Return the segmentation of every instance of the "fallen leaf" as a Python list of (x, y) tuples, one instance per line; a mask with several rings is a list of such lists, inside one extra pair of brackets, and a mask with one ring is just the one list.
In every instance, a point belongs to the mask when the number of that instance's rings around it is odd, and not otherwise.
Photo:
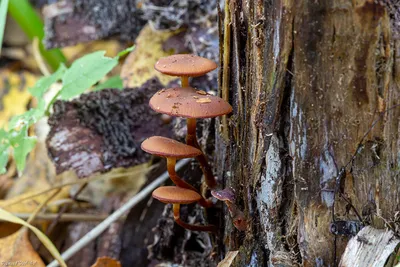
[(121, 266), (120, 262), (114, 259), (107, 257), (99, 257), (95, 263), (90, 267), (121, 267)]
[(102, 40), (100, 41), (94, 41), (82, 44), (83, 43), (72, 46), (62, 48), (62, 51), (66, 58), (67, 58), (68, 62), (72, 62), (77, 59), (89, 53), (100, 50), (106, 50), (106, 57), (113, 57), (117, 56), (118, 52), (122, 50), (123, 48), (120, 42), (115, 40), (108, 40), (106, 41)]
[[(123, 195), (128, 195), (130, 196), (136, 194), (145, 183), (146, 181), (146, 175), (150, 169), (148, 162), (142, 164), (136, 165), (132, 167), (126, 168), (115, 168), (108, 172), (104, 174), (105, 178), (91, 182), (87, 186), (80, 194), (79, 197), (80, 200), (84, 200), (96, 206), (100, 206), (104, 199), (108, 197), (111, 193), (115, 193)], [(107, 177), (112, 177), (117, 175), (121, 175), (120, 177), (112, 179), (107, 179)], [(136, 175), (132, 175), (133, 172)]]
[[(6, 200), (0, 200), (0, 208), (12, 213), (31, 213), (50, 195), (55, 191), (53, 191), (24, 200), (25, 198), (52, 186), (52, 185), (59, 184), (63, 181), (64, 182), (77, 180), (77, 177), (72, 173), (68, 173), (56, 176), (54, 166), (48, 157), (46, 147), (43, 142), (38, 142), (35, 148), (29, 156), (26, 168), (22, 176), (15, 179), (12, 187), (8, 191)], [(19, 229), (8, 222), (0, 222), (0, 230), (1, 236), (7, 236)], [(58, 200), (69, 198), (69, 191), (72, 186), (65, 186), (52, 200), (49, 204)], [(54, 213), (58, 211), (58, 206), (52, 206), (51, 208), (47, 208), (47, 212), (52, 212)], [(14, 202), (16, 204), (9, 205)]]
[(57, 249), (48, 237), (35, 227), (22, 220), (8, 212), (3, 209), (0, 208), (0, 220), (8, 221), (9, 222), (22, 225), (27, 227), (32, 231), (33, 231), (38, 238), (42, 243), (49, 251), (52, 255), (59, 263), (61, 267), (65, 267), (67, 266)]
[(129, 54), (125, 61), (121, 71), (121, 77), (123, 80), (124, 87), (138, 87), (151, 78), (157, 77), (161, 83), (165, 86), (173, 80), (177, 79), (177, 77), (168, 76), (160, 73), (154, 70), (154, 66), (158, 59), (173, 54), (173, 51), (165, 52), (162, 47), (163, 43), (171, 37), (179, 33), (178, 31), (174, 32), (167, 31), (163, 32), (159, 31), (153, 31), (149, 25), (146, 25), (141, 31), (139, 35), (135, 41), (136, 45), (135, 50)]
[(0, 72), (0, 96), (1, 100), (0, 105), (0, 128), (3, 128), (13, 116), (18, 115), (24, 113), (27, 109), (29, 103), (33, 96), (28, 92), (28, 88), (33, 86), (37, 80), (36, 76), (26, 71), (21, 71), (17, 73), (11, 71), (3, 68)]
[(233, 261), (237, 255), (239, 251), (238, 250), (236, 251), (229, 251), (226, 255), (224, 259), (220, 262), (218, 263), (217, 267), (230, 267), (233, 262)]
[(5, 263), (9, 266), (33, 266), (40, 267), (45, 265), (38, 254), (33, 248), (28, 237), (28, 232), (25, 228), (15, 233), (4, 238), (0, 238), (0, 262), (4, 264)]
[[(23, 194), (42, 190), (56, 184), (60, 184), (62, 181), (64, 182), (77, 180), (77, 177), (72, 174), (70, 174), (63, 176), (56, 176), (55, 166), (48, 156), (48, 151), (44, 142), (38, 141), (33, 151), (29, 155), (26, 167), (22, 175), (14, 180), (14, 185), (8, 193), (6, 203), (11, 198), (17, 197)], [(69, 187), (66, 187), (54, 200), (60, 199), (68, 197)], [(47, 198), (48, 194), (42, 197), (33, 199), (36, 202), (40, 202)], [(17, 211), (20, 212), (30, 212), (26, 210), (24, 211)], [(0, 200), (0, 207), (2, 207), (2, 203)]]

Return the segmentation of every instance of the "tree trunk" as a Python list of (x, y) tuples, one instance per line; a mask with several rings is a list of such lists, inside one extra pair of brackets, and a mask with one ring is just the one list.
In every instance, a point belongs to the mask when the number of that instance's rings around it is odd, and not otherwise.
[(396, 1), (344, 0), (261, 0), (249, 1), (231, 0), (226, 3), (221, 29), (221, 66), (220, 81), (221, 95), (232, 103), (235, 112), (228, 118), (219, 121), (217, 140), (217, 158), (218, 176), (236, 190), (238, 207), (242, 208), (249, 220), (247, 232), (243, 233), (237, 231), (228, 219), (225, 230), (226, 250), (240, 250), (235, 263), (239, 266), (264, 266), (268, 263), (274, 266), (333, 266), (338, 264), (350, 237), (358, 232), (339, 231), (336, 236), (329, 230), (343, 221), (359, 226), (370, 225), (376, 228), (385, 228), (385, 222), (394, 222), (400, 203), (400, 183), (397, 179), (400, 165), (399, 108), (395, 107), (399, 97), (400, 44), (395, 37), (395, 18), (399, 16)]

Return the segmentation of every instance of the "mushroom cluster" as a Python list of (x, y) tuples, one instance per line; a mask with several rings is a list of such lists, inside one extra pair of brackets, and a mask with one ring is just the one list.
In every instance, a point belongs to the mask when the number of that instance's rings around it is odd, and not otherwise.
[(155, 65), (155, 69), (166, 75), (177, 76), (181, 77), (181, 87), (162, 89), (155, 94), (150, 100), (150, 107), (158, 113), (166, 114), (172, 116), (187, 118), (187, 129), (186, 144), (167, 138), (159, 136), (154, 136), (147, 139), (142, 143), (142, 149), (147, 152), (154, 155), (167, 158), (167, 169), (171, 179), (176, 186), (174, 187), (160, 187), (153, 192), (153, 197), (163, 202), (173, 204), (174, 216), (176, 223), (189, 230), (204, 231), (214, 231), (216, 226), (210, 225), (205, 226), (188, 224), (181, 221), (179, 216), (180, 204), (187, 204), (197, 202), (204, 207), (210, 207), (212, 202), (202, 197), (194, 187), (181, 179), (175, 172), (175, 164), (177, 159), (188, 158), (195, 157), (199, 162), (204, 175), (206, 185), (211, 189), (216, 188), (217, 184), (211, 168), (205, 155), (202, 151), (197, 141), (196, 132), (196, 127), (197, 119), (208, 118), (212, 118), (228, 114), (232, 111), (231, 105), (221, 98), (209, 94), (202, 90), (198, 90), (189, 86), (189, 77), (194, 77), (201, 76), (217, 68), (216, 63), (208, 59), (189, 54), (178, 54), (160, 59)]

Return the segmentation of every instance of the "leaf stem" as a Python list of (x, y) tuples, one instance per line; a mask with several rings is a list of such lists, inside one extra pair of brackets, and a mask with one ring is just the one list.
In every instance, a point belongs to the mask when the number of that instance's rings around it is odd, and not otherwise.
[(45, 116), (48, 116), (46, 117), (50, 116), (50, 110), (52, 106), (57, 99), (60, 94), (61, 94), (61, 90), (59, 90), (54, 96), (49, 103), (47, 107), (45, 112)]

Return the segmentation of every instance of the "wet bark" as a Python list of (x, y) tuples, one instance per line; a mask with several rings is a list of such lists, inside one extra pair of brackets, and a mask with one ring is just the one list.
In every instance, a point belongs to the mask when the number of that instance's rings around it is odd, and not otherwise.
[(335, 235), (330, 232), (331, 224), (340, 221), (350, 221), (383, 229), (388, 222), (395, 228), (395, 215), (400, 205), (398, 176), (400, 163), (399, 108), (395, 107), (399, 102), (399, 42), (394, 36), (394, 17), (390, 8), (390, 1), (347, 0), (300, 1), (288, 0), (250, 1), (230, 0), (221, 16), (221, 62), (220, 83), (221, 95), (232, 103), (235, 112), (226, 120), (222, 119), (217, 128), (218, 176), (236, 190), (238, 204), (250, 220), (246, 233), (237, 232), (228, 219), (225, 230), (226, 250), (240, 250), (236, 260), (237, 267), (246, 264), (295, 266), (332, 266), (338, 264), (350, 237), (346, 235)]

